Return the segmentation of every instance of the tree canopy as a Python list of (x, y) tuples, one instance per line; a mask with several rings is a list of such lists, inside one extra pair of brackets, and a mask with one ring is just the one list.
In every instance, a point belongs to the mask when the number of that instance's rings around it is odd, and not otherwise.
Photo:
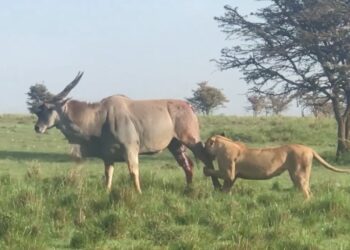
[(223, 107), (225, 102), (229, 102), (228, 101), (224, 94), (223, 94), (221, 90), (214, 87), (208, 85), (208, 82), (204, 82), (198, 83), (198, 88), (195, 90), (193, 90), (193, 97), (187, 98), (186, 99), (193, 105), (196, 110), (204, 114), (208, 115), (213, 112), (213, 110), (217, 109), (219, 107)]
[(225, 16), (215, 18), (219, 23), (219, 27), (228, 35), (228, 39), (237, 39), (238, 45), (222, 49), (220, 59), (216, 61), (222, 70), (237, 68), (242, 72), (249, 87), (249, 92), (262, 95), (277, 96), (285, 95), (289, 98), (300, 98), (311, 95), (323, 101), (332, 103), (335, 118), (338, 124), (338, 147), (337, 154), (348, 151), (349, 145), (347, 145), (350, 127), (350, 73), (349, 69), (350, 49), (350, 2), (343, 0), (270, 0), (270, 5), (246, 16), (241, 15), (236, 7), (225, 6)]
[(258, 116), (264, 109), (266, 114), (266, 108), (267, 104), (266, 99), (264, 96), (258, 95), (247, 95), (247, 101), (249, 102), (249, 106), (246, 107), (247, 112), (248, 111), (252, 111), (253, 112), (253, 116)]

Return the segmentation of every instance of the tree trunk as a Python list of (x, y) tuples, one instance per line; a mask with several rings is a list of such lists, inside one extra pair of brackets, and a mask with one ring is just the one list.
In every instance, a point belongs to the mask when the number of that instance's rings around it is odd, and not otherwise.
[(341, 111), (338, 95), (337, 97), (332, 98), (332, 104), (335, 118), (337, 122), (338, 131), (337, 132), (337, 143), (336, 160), (338, 160), (341, 156), (342, 155), (348, 152), (349, 152), (349, 145), (348, 140), (350, 123), (349, 118), (349, 114), (346, 112), (342, 114)]
[(338, 131), (338, 143), (337, 147), (336, 158), (337, 160), (345, 153), (349, 151), (347, 133), (347, 126), (346, 126), (348, 118), (344, 119), (343, 117), (339, 117), (341, 118), (337, 119)]

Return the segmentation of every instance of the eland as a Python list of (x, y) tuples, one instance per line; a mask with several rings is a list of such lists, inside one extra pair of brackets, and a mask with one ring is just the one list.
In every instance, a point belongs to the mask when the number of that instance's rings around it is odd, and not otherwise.
[[(65, 87), (63, 91), (42, 103), (36, 112), (38, 119), (35, 125), (35, 131), (41, 134), (54, 127), (58, 128), (64, 135), (69, 143), (79, 145), (82, 157), (95, 157), (103, 160), (105, 169), (105, 179), (107, 190), (111, 190), (114, 162), (126, 162), (132, 180), (137, 192), (141, 193), (139, 174), (139, 154), (156, 154), (167, 147), (185, 173), (187, 185), (192, 184), (193, 170), (193, 163), (186, 153), (186, 148), (190, 149), (196, 158), (203, 162), (206, 167), (214, 168), (211, 158), (206, 154), (203, 144), (200, 139), (198, 120), (190, 104), (184, 101), (171, 99), (155, 100), (134, 100), (122, 95), (114, 95), (106, 98), (96, 103), (90, 103), (74, 100), (66, 97), (78, 83), (83, 75), (80, 71), (73, 81)], [(214, 187), (219, 188), (220, 184), (217, 178), (212, 177)]]

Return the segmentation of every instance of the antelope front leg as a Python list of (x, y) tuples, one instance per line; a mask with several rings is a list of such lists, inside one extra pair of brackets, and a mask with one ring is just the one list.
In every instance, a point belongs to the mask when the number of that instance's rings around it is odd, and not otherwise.
[(222, 190), (224, 192), (229, 192), (234, 183), (236, 179), (233, 180), (229, 179), (225, 179), (224, 182)]
[(105, 163), (105, 181), (107, 189), (109, 192), (111, 189), (112, 184), (112, 180), (114, 169), (113, 164), (107, 163)]

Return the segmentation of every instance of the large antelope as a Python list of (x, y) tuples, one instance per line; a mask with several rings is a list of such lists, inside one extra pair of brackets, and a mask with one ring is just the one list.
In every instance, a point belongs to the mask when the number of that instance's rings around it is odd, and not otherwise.
[[(79, 82), (83, 74), (79, 72), (76, 77), (62, 92), (43, 102), (36, 112), (38, 119), (35, 125), (35, 132), (44, 134), (47, 129), (55, 127), (61, 131), (70, 143), (79, 145), (82, 156), (96, 157), (102, 159), (104, 163), (107, 189), (111, 189), (114, 163), (123, 161), (127, 163), (130, 174), (137, 191), (141, 193), (139, 177), (139, 154), (153, 154), (168, 148), (185, 172), (187, 184), (192, 183), (193, 169), (193, 163), (184, 150), (188, 147), (200, 161), (210, 168), (214, 168), (212, 162), (205, 152), (203, 145), (200, 140), (198, 120), (191, 106), (186, 101), (169, 99), (159, 100), (133, 100), (121, 95), (110, 96), (96, 103), (88, 103), (66, 98), (69, 93)], [(218, 179), (214, 176), (212, 180), (215, 187), (220, 187)]]

